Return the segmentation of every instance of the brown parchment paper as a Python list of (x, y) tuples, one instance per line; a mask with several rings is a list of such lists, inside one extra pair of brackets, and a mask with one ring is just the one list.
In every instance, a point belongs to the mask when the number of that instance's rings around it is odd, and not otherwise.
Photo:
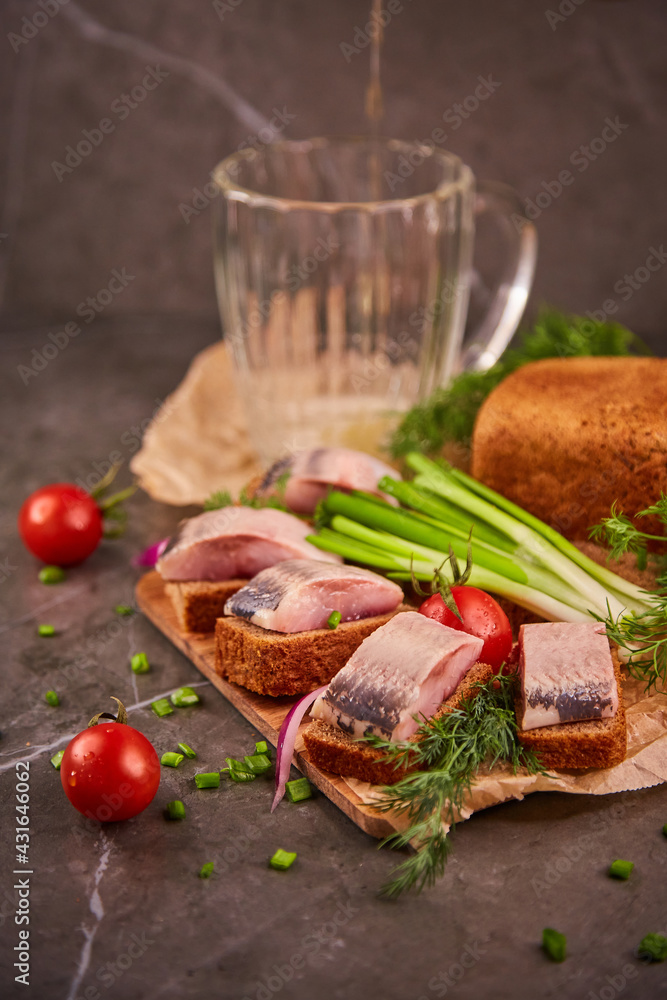
[[(200, 504), (218, 488), (237, 492), (259, 469), (248, 439), (241, 401), (235, 389), (232, 362), (222, 340), (205, 349), (194, 358), (183, 381), (164, 402), (146, 432), (141, 449), (130, 464), (141, 485), (155, 500), (174, 505)], [(537, 791), (555, 791), (599, 795), (638, 789), (667, 782), (667, 692), (645, 696), (643, 683), (630, 679), (623, 685), (628, 725), (628, 753), (625, 761), (612, 769), (581, 772), (551, 772), (547, 775), (532, 776), (499, 766), (492, 773), (481, 775), (471, 792), (460, 819), (468, 819), (475, 811)], [(379, 795), (378, 787), (352, 779), (346, 779), (348, 786), (365, 802), (372, 805)], [(652, 581), (634, 573), (627, 562), (609, 566), (641, 586), (652, 587)], [(576, 543), (593, 558), (604, 561), (604, 552), (590, 543)]]
[(131, 460), (130, 468), (138, 478), (139, 484), (151, 497), (164, 503), (176, 505), (202, 504), (215, 490), (228, 489), (235, 495), (259, 470), (248, 436), (241, 401), (235, 387), (231, 359), (224, 343), (220, 341), (196, 355), (180, 385), (163, 403), (145, 433), (141, 449)]
[[(627, 679), (623, 686), (623, 696), (626, 709), (628, 729), (628, 747), (626, 759), (615, 767), (603, 770), (593, 769), (586, 771), (552, 771), (545, 775), (530, 775), (523, 771), (515, 773), (506, 765), (496, 767), (489, 773), (481, 774), (472, 788), (458, 819), (466, 820), (475, 812), (512, 799), (520, 800), (533, 791), (558, 791), (579, 794), (602, 795), (650, 787), (667, 781), (667, 692), (663, 691), (646, 696), (643, 682)], [(344, 779), (352, 791), (368, 805), (373, 805), (381, 795), (379, 788), (368, 783), (349, 778)], [(402, 830), (408, 825), (407, 820), (392, 814), (392, 823)]]

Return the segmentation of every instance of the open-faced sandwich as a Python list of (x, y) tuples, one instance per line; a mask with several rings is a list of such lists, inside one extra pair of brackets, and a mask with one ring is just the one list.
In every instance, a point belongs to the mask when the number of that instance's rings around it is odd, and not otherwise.
[(221, 676), (258, 693), (274, 696), (298, 694), (309, 691), (331, 680), (366, 637), (389, 620), (402, 605), (403, 591), (399, 585), (369, 570), (311, 559), (290, 559), (261, 572), (225, 602), (225, 617), (218, 617), (216, 625), (216, 669)]
[[(208, 510), (185, 521), (156, 564), (176, 611), (180, 626), (184, 631), (201, 632), (212, 631), (229, 598), (259, 572), (285, 560), (314, 558), (331, 563), (341, 562), (340, 557), (318, 550), (306, 540), (313, 530), (311, 524), (294, 514), (312, 515), (330, 487), (342, 490), (362, 490), (379, 496), (378, 483), (382, 476), (397, 475), (390, 466), (364, 453), (344, 448), (320, 448), (297, 452), (276, 462), (245, 498), (246, 504), (227, 503), (218, 509)], [(284, 510), (271, 505), (277, 502), (285, 506)]]
[[(386, 759), (386, 753), (362, 739), (373, 735), (394, 742), (413, 738), (422, 722), (459, 706), (495, 674), (492, 667), (478, 661), (483, 641), (413, 612), (398, 615), (364, 641), (310, 710), (314, 720), (304, 732), (304, 741), (312, 762), (324, 770), (378, 784), (392, 784), (404, 776), (406, 767), (397, 768)], [(520, 672), (516, 706), (519, 742), (536, 753), (545, 768), (606, 768), (618, 763), (625, 758), (627, 735), (618, 659), (612, 654), (602, 626), (595, 624), (545, 623), (521, 626), (518, 648)]]
[(260, 509), (232, 505), (219, 509), (205, 512), (183, 522), (178, 534), (158, 561), (156, 567), (166, 584), (166, 590), (176, 609), (181, 627), (187, 631), (207, 632), (214, 630), (216, 618), (224, 612), (225, 602), (258, 572), (286, 559), (315, 558), (335, 564), (341, 561), (339, 557), (321, 553), (305, 539), (313, 529), (297, 517), (283, 511), (269, 508)]

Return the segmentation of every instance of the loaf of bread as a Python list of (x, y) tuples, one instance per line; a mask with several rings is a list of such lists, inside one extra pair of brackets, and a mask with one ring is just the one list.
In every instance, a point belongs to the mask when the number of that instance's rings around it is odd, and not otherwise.
[[(571, 538), (587, 538), (588, 529), (608, 515), (615, 500), (629, 517), (655, 502), (667, 485), (667, 359), (630, 357), (579, 357), (542, 360), (525, 365), (503, 380), (480, 407), (473, 434), (472, 475)], [(642, 517), (637, 524), (648, 533), (660, 533), (660, 522)]]
[(235, 579), (220, 582), (202, 581), (165, 582), (165, 591), (171, 600), (177, 615), (180, 628), (188, 632), (212, 632), (215, 628), (216, 619), (223, 615), (225, 602), (247, 583), (247, 579)]
[(263, 628), (239, 617), (229, 616), (218, 618), (215, 626), (216, 648), (216, 671), (222, 677), (257, 693), (276, 697), (306, 693), (330, 682), (333, 677), (344, 665), (365, 638), (399, 612), (413, 609), (401, 603), (393, 612), (340, 624), (334, 629), (325, 628), (293, 633), (283, 633)]
[[(395, 783), (415, 768), (403, 766), (396, 768), (393, 763), (382, 759), (387, 755), (381, 750), (375, 749), (367, 743), (349, 736), (337, 727), (314, 719), (304, 732), (303, 738), (311, 763), (320, 769), (380, 785), (390, 785)], [(453, 693), (442, 705), (436, 715), (444, 714), (460, 706), (463, 700), (472, 696), (478, 688), (493, 676), (493, 668), (486, 664), (477, 663), (471, 668)]]

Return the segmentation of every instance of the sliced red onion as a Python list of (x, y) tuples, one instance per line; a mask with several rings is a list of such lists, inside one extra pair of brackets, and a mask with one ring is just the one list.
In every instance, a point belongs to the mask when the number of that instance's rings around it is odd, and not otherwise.
[(165, 538), (150, 546), (132, 559), (132, 565), (136, 567), (142, 567), (153, 568), (169, 543), (170, 539)]
[(280, 729), (277, 746), (276, 777), (276, 790), (271, 809), (272, 813), (284, 796), (286, 782), (288, 778), (298, 730), (304, 715), (316, 699), (328, 689), (328, 684), (320, 687), (304, 696), (294, 705), (285, 718)]

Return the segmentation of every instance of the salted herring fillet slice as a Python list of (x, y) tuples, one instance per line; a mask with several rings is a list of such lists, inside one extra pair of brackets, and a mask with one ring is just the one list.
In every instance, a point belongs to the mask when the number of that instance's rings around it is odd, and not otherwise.
[[(325, 498), (329, 487), (345, 490), (360, 490), (384, 496), (378, 489), (378, 482), (384, 476), (401, 479), (396, 470), (378, 459), (359, 451), (340, 446), (299, 451), (280, 459), (268, 470), (256, 492), (260, 496), (282, 494), (286, 505), (298, 513), (312, 513), (320, 501)], [(288, 477), (282, 490), (280, 484), (284, 477)], [(393, 498), (384, 497), (394, 503)]]
[(258, 509), (241, 506), (230, 506), (202, 513), (182, 522), (177, 535), (155, 565), (165, 581), (219, 581), (251, 578), (257, 573), (281, 560), (293, 558), (313, 558), (336, 564), (341, 562), (340, 557), (322, 552), (304, 539), (312, 532), (312, 527), (293, 515), (272, 508)]
[(422, 716), (429, 719), (456, 688), (463, 677), (478, 659), (483, 647), (483, 640), (451, 628), (416, 612), (401, 612), (365, 639), (330, 683), (326, 692), (316, 700), (310, 715), (357, 737), (372, 734), (396, 742), (415, 734)]
[(558, 724), (614, 717), (618, 711), (619, 699), (614, 667), (604, 625), (599, 622), (585, 623), (539, 623), (522, 625), (519, 631), (519, 674), (521, 685), (521, 717), (518, 722), (522, 731)]
[(403, 599), (403, 592), (400, 586), (368, 570), (346, 565), (329, 564), (318, 559), (288, 559), (260, 572), (225, 603), (224, 614), (240, 617), (264, 628), (285, 633), (299, 632), (327, 627), (328, 620), (334, 610), (340, 612), (342, 622), (353, 621), (387, 613), (396, 609)]

